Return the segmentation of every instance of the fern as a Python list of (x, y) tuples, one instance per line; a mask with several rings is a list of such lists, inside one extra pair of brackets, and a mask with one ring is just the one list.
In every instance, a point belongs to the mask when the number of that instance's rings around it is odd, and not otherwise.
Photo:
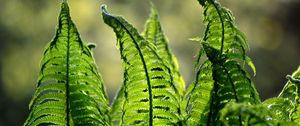
[(215, 81), (214, 88), (212, 107), (215, 108), (215, 112), (212, 112), (212, 117), (216, 117), (219, 109), (219, 110), (223, 108), (225, 104), (232, 101), (237, 102), (241, 102), (249, 104), (255, 104), (260, 103), (260, 99), (258, 98), (258, 94), (249, 76), (243, 69), (236, 61), (226, 57), (226, 55), (219, 57), (213, 54), (219, 54), (219, 52), (210, 47), (206, 47), (207, 49), (207, 55), (212, 63), (213, 69), (213, 77)]
[(205, 34), (203, 38), (203, 44), (207, 44), (211, 47), (219, 51), (219, 52), (218, 56), (221, 57), (221, 55), (226, 54), (226, 58), (227, 57), (234, 59), (239, 59), (245, 61), (251, 67), (255, 74), (256, 72), (255, 68), (251, 60), (248, 56), (245, 55), (245, 52), (248, 47), (247, 43), (246, 42), (244, 34), (238, 29), (234, 23), (234, 19), (230, 11), (222, 6), (214, 0), (208, 0), (204, 6), (204, 23), (207, 27), (206, 26)]
[(167, 63), (163, 61), (157, 53), (155, 45), (146, 41), (142, 36), (140, 36), (136, 29), (120, 16), (115, 16), (108, 13), (104, 6), (102, 6), (102, 13), (104, 22), (114, 29), (117, 37), (118, 45), (123, 63), (124, 71), (124, 89), (125, 102), (123, 103), (122, 118), (119, 124), (126, 125), (177, 125), (180, 121), (180, 115), (179, 92), (175, 86), (173, 77), (171, 73), (171, 69)]
[(270, 98), (263, 102), (263, 104), (270, 112), (274, 117), (277, 120), (287, 120), (291, 121), (290, 118), (290, 116), (293, 111), (295, 107), (295, 104), (294, 104), (289, 100), (282, 98)]
[[(260, 98), (259, 100), (258, 94), (249, 76), (237, 60), (246, 61), (252, 68), (255, 73), (255, 69), (250, 59), (245, 54), (245, 50), (247, 47), (246, 41), (243, 35), (234, 24), (234, 21), (230, 12), (230, 11), (220, 6), (220, 4), (213, 0), (204, 1), (199, 1), (204, 8), (204, 21), (206, 28), (204, 36), (200, 44), (204, 47), (204, 52), (211, 63), (212, 71), (211, 70), (213, 78), (209, 81), (215, 83), (209, 83), (205, 82), (197, 81), (199, 86), (203, 88), (208, 89), (208, 93), (201, 97), (203, 99), (187, 99), (191, 104), (187, 105), (190, 106), (197, 102), (201, 103), (201, 101), (206, 100), (204, 105), (208, 107), (203, 114), (203, 107), (200, 113), (194, 115), (190, 114), (189, 117), (191, 121), (198, 125), (204, 124), (205, 125), (220, 125), (219, 119), (220, 117), (220, 111), (227, 103), (232, 102), (244, 103), (251, 104), (255, 104), (260, 103)], [(237, 122), (237, 125), (240, 125), (244, 123), (241, 115), (237, 116), (230, 117), (230, 120)], [(192, 112), (197, 110), (197, 106), (188, 111)], [(191, 92), (190, 96), (195, 94), (193, 93), (201, 93), (199, 89), (199, 92)], [(201, 77), (202, 72), (198, 72), (197, 78), (199, 76)], [(201, 78), (206, 78), (203, 74)], [(209, 84), (209, 88), (204, 88)], [(186, 123), (190, 123), (189, 118)], [(210, 108), (210, 111), (206, 110)], [(193, 86), (189, 88), (194, 88)], [(201, 117), (200, 119), (197, 117)]]
[(149, 42), (153, 43), (156, 47), (157, 51), (157, 53), (162, 59), (165, 62), (170, 65), (172, 76), (173, 74), (174, 78), (175, 85), (181, 96), (183, 96), (186, 87), (182, 76), (181, 75), (179, 71), (178, 64), (178, 62), (175, 56), (173, 55), (171, 50), (168, 45), (168, 41), (163, 32), (163, 30), (159, 21), (159, 17), (158, 16), (156, 8), (155, 10), (153, 3), (152, 5), (151, 14), (149, 19), (148, 19), (146, 23), (144, 32), (142, 33), (144, 38)]
[(81, 41), (79, 34), (75, 26), (70, 17), (68, 4), (65, 0), (61, 6), (61, 10), (58, 22), (58, 26), (55, 37), (50, 43), (44, 52), (44, 56), (41, 62), (41, 69), (35, 93), (30, 104), (30, 114), (24, 125), (26, 126), (45, 125), (67, 125), (65, 126), (74, 125), (109, 125), (110, 123), (108, 113), (109, 109), (106, 95), (102, 80), (95, 64), (89, 47)]
[(186, 118), (186, 123), (188, 126), (193, 125), (207, 125), (208, 120), (210, 111), (212, 111), (211, 104), (212, 100), (211, 96), (213, 91), (214, 83), (213, 77), (212, 74), (212, 66), (211, 61), (207, 60), (202, 64), (200, 65), (197, 71), (196, 81), (190, 85), (189, 90), (185, 93), (187, 94), (186, 98), (187, 102), (185, 106), (186, 106), (186, 110), (188, 115)]
[(289, 119), (294, 122), (296, 122), (299, 126), (300, 124), (300, 67), (298, 67), (298, 69), (291, 75), (293, 76), (287, 76), (287, 77), (289, 80), (285, 86), (283, 90), (278, 97), (286, 99), (292, 102), (295, 106), (291, 111), (290, 113), (290, 117)]
[(231, 125), (236, 125), (236, 122), (232, 122), (232, 120), (229, 120), (228, 117), (233, 116), (242, 115), (245, 117), (244, 120), (243, 126), (271, 126), (276, 125), (293, 126), (297, 125), (295, 123), (283, 120), (278, 119), (271, 111), (266, 108), (268, 107), (261, 105), (263, 104), (254, 105), (250, 105), (243, 103), (228, 103), (225, 107), (221, 112), (221, 116), (220, 120), (221, 120), (223, 124), (222, 125), (230, 126)]
[(200, 48), (195, 66), (196, 78), (185, 93), (185, 83), (179, 71), (177, 60), (168, 46), (168, 41), (163, 32), (156, 9), (152, 6), (150, 17), (146, 22), (144, 32), (140, 35), (135, 28), (120, 16), (109, 14), (105, 6), (101, 7), (104, 22), (114, 30), (117, 40), (117, 47), (120, 52), (123, 68), (123, 83), (112, 105), (112, 110), (108, 105), (107, 97), (101, 76), (97, 71), (91, 50), (96, 45), (83, 43), (75, 26), (71, 19), (67, 2), (64, 0), (61, 7), (56, 34), (54, 38), (46, 48), (42, 61), (36, 91), (30, 103), (30, 114), (24, 125), (28, 126), (43, 125), (112, 125), (111, 120), (114, 125), (186, 125), (190, 126), (201, 125), (213, 126), (218, 125), (238, 125), (242, 126), (255, 125), (261, 126), (282, 125), (300, 125), (300, 89), (300, 68), (291, 76), (287, 76), (288, 81), (283, 90), (278, 97), (271, 98), (261, 103), (260, 99), (249, 74), (243, 67), (246, 62), (256, 74), (256, 70), (251, 60), (245, 53), (248, 47), (245, 37), (235, 24), (234, 19), (230, 11), (222, 6), (215, 0), (197, 0), (204, 8), (204, 23), (206, 27), (204, 35), (200, 43)]
[[(149, 42), (155, 45), (156, 47), (157, 56), (158, 54), (165, 63), (163, 63), (169, 65), (169, 66), (171, 73), (174, 77), (174, 82), (177, 89), (180, 94), (182, 97), (185, 89), (185, 84), (183, 79), (179, 71), (179, 70), (176, 57), (173, 55), (168, 45), (168, 42), (164, 34), (160, 24), (159, 19), (157, 12), (156, 8), (155, 10), (153, 3), (150, 16), (146, 23), (144, 32), (142, 34), (143, 37)], [(115, 124), (119, 124), (118, 123), (121, 118), (122, 114), (122, 106), (125, 101), (124, 90), (124, 85), (122, 85), (122, 86), (118, 92), (117, 96), (114, 101), (112, 105), (112, 109), (111, 113), (112, 117), (112, 120)]]
[(300, 69), (298, 67), (298, 69), (292, 76), (288, 76), (289, 81), (288, 82), (285, 86), (283, 90), (278, 97), (272, 98), (269, 99), (263, 102), (263, 104), (253, 105), (231, 103), (227, 105), (223, 110), (222, 108), (221, 116), (220, 120), (221, 119), (225, 126), (226, 125), (231, 125), (236, 123), (228, 121), (226, 118), (231, 115), (242, 115), (246, 116), (244, 125), (279, 125), (292, 126), (299, 125), (299, 93), (298, 91), (300, 82), (298, 78), (299, 78)]

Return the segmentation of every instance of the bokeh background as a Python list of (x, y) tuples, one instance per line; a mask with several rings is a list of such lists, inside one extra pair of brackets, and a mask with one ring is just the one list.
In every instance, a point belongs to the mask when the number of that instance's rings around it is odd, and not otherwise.
[[(57, 21), (57, 17), (60, 9), (60, 0), (0, 0), (0, 111), (0, 126), (15, 126), (22, 125), (28, 114), (28, 104), (34, 91), (39, 70), (39, 63), (46, 45), (54, 36)], [(225, 6), (231, 9), (236, 19), (237, 24), (246, 35), (250, 48), (248, 53), (255, 63), (257, 70), (257, 75), (253, 79), (263, 100), (278, 95), (286, 81), (285, 76), (292, 73), (300, 64), (300, 0), (219, 0)], [(141, 32), (148, 16), (150, 7), (149, 0), (69, 0), (69, 5), (71, 9), (71, 15), (80, 33), (83, 41), (97, 44), (94, 55), (100, 71), (105, 82), (106, 87), (111, 100), (114, 96), (122, 82), (122, 73), (121, 62), (118, 50), (115, 47), (116, 43), (113, 31), (107, 26), (103, 22), (99, 8), (100, 4), (107, 4), (110, 12), (124, 16), (129, 21)], [(152, 0), (157, 7), (164, 30), (169, 39), (170, 45), (172, 49), (179, 61), (181, 71), (187, 84), (191, 83), (194, 78), (193, 61), (199, 47), (197, 42), (189, 41), (188, 38), (201, 37), (204, 29), (202, 21), (202, 9), (196, 0)]]

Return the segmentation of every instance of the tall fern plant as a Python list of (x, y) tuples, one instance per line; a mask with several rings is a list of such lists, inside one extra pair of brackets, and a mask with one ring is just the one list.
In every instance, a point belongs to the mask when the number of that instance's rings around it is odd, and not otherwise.
[[(120, 121), (119, 123), (123, 125), (166, 125), (170, 124), (174, 125), (179, 123), (180, 117), (180, 100), (183, 93), (184, 84), (176, 67), (173, 63), (174, 59), (166, 44), (166, 40), (162, 32), (160, 25), (157, 20), (156, 10), (152, 9), (152, 14), (147, 24), (144, 35), (147, 39), (139, 35), (136, 29), (127, 22), (121, 17), (109, 14), (104, 5), (102, 8), (104, 22), (113, 28), (116, 34), (118, 42), (118, 45), (123, 63), (124, 71), (124, 84), (113, 106), (113, 115), (113, 120)], [(123, 115), (119, 118), (116, 114)], [(119, 107), (114, 107), (115, 106), (121, 106)], [(177, 75), (179, 76), (172, 76)]]
[(104, 22), (114, 30), (117, 40), (117, 46), (119, 50), (123, 68), (123, 83), (111, 107), (109, 107), (106, 92), (100, 75), (97, 70), (91, 51), (94, 45), (88, 45), (82, 42), (78, 32), (70, 17), (69, 8), (66, 1), (62, 2), (56, 34), (45, 50), (41, 65), (41, 69), (35, 93), (30, 104), (30, 113), (24, 125), (28, 126), (45, 125), (93, 125), (97, 126), (108, 125), (180, 125), (194, 126), (237, 125), (242, 126), (263, 125), (300, 125), (300, 96), (300, 67), (291, 76), (287, 76), (288, 82), (279, 96), (261, 102), (258, 94), (249, 73), (244, 69), (244, 63), (248, 64), (255, 74), (256, 70), (251, 60), (245, 53), (248, 48), (244, 34), (236, 26), (231, 12), (222, 6), (215, 0), (197, 0), (204, 9), (203, 17), (206, 28), (202, 38), (199, 42), (199, 50), (195, 65), (196, 77), (185, 92), (186, 86), (178, 68), (178, 64), (176, 59), (168, 45), (168, 41), (163, 32), (156, 9), (152, 6), (150, 16), (145, 25), (145, 29), (141, 34), (129, 23), (123, 17), (110, 14), (104, 5), (101, 8)]
[(30, 114), (24, 125), (26, 126), (45, 125), (101, 125), (109, 125), (110, 120), (108, 115), (109, 109), (107, 97), (100, 74), (97, 72), (97, 68), (92, 55), (90, 46), (84, 43), (83, 43), (75, 26), (70, 17), (68, 4), (64, 1), (61, 6), (61, 11), (58, 20), (58, 24), (55, 37), (53, 39), (46, 48), (41, 64), (41, 70), (39, 74), (36, 91), (30, 103)]

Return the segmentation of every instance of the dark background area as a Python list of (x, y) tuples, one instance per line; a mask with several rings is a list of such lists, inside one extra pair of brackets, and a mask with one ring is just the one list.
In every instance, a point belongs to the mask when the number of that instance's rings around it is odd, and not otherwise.
[[(39, 63), (46, 45), (51, 40), (54, 35), (57, 22), (57, 18), (60, 8), (60, 0), (0, 0), (0, 38), (1, 42), (0, 49), (0, 126), (15, 126), (22, 125), (29, 113), (28, 104), (34, 91), (39, 70)], [(250, 48), (248, 54), (252, 59), (256, 65), (257, 73), (253, 79), (262, 99), (277, 96), (283, 87), (286, 81), (285, 76), (292, 73), (300, 64), (300, 0), (295, 0), (218, 0), (232, 11), (238, 26), (246, 35)], [(137, 27), (140, 32), (143, 30), (143, 26), (148, 16), (150, 7), (149, 0), (69, 0), (69, 5), (71, 9), (71, 15), (80, 33), (83, 41), (97, 44), (94, 54), (97, 63), (105, 83), (111, 102), (122, 81), (122, 73), (121, 62), (118, 50), (114, 47), (116, 43), (113, 31), (103, 23), (99, 7), (102, 4), (107, 4), (109, 11), (115, 14), (123, 15), (127, 20)], [(157, 7), (164, 30), (169, 39), (170, 45), (179, 62), (180, 68), (187, 84), (191, 83), (194, 78), (193, 61), (198, 49), (198, 43), (187, 40), (190, 38), (201, 37), (203, 33), (202, 13), (202, 9), (196, 0), (153, 0), (154, 5)]]

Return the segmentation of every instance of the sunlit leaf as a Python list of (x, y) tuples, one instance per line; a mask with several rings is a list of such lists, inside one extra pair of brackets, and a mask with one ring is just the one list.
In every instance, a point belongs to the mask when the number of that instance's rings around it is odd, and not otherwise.
[(155, 45), (146, 41), (142, 36), (140, 36), (136, 29), (120, 16), (115, 16), (107, 12), (105, 6), (102, 6), (103, 21), (113, 29), (117, 37), (118, 45), (123, 63), (124, 73), (124, 90), (125, 101), (123, 104), (122, 117), (119, 122), (120, 125), (178, 125), (180, 122), (180, 105), (179, 100), (180, 96), (175, 85), (173, 77), (171, 73), (171, 68), (169, 68), (169, 64), (166, 64), (157, 53)]
[[(188, 96), (199, 95), (199, 97), (193, 100), (189, 99), (187, 111), (191, 114), (187, 116), (187, 123), (193, 125), (220, 125), (223, 123), (219, 121), (220, 115), (220, 111), (230, 102), (243, 103), (251, 105), (260, 104), (260, 99), (253, 83), (248, 73), (244, 70), (243, 65), (238, 61), (240, 60), (248, 63), (255, 73), (256, 71), (252, 61), (245, 55), (245, 51), (248, 47), (244, 36), (234, 23), (234, 20), (230, 11), (222, 6), (214, 0), (199, 0), (200, 4), (204, 7), (204, 21), (206, 28), (203, 39), (199, 42), (205, 51), (199, 51), (200, 54), (204, 53), (211, 64), (209, 68), (211, 68), (211, 72), (207, 72), (209, 69), (200, 70), (196, 76), (196, 80), (200, 77), (207, 79), (204, 82), (198, 81), (200, 87), (204, 88), (205, 91), (188, 92)], [(243, 115), (234, 115), (226, 117), (230, 122), (236, 122), (231, 125), (242, 125), (245, 121)], [(198, 107), (190, 107), (194, 104), (201, 101), (202, 108)], [(196, 87), (194, 84), (190, 88)], [(199, 57), (196, 61), (199, 62)], [(200, 63), (197, 63), (197, 67)], [(212, 74), (210, 76), (206, 74)], [(196, 113), (196, 115), (192, 115)]]
[(102, 125), (109, 125), (110, 123), (108, 113), (109, 110), (107, 98), (101, 77), (97, 70), (90, 48), (86, 44), (81, 41), (79, 34), (75, 26), (70, 17), (68, 4), (64, 1), (61, 6), (61, 10), (58, 21), (58, 25), (55, 37), (46, 48), (41, 64), (41, 68), (35, 93), (30, 104), (30, 114), (24, 125), (26, 126), (47, 125), (89, 125), (89, 126), (93, 125), (97, 126)]

